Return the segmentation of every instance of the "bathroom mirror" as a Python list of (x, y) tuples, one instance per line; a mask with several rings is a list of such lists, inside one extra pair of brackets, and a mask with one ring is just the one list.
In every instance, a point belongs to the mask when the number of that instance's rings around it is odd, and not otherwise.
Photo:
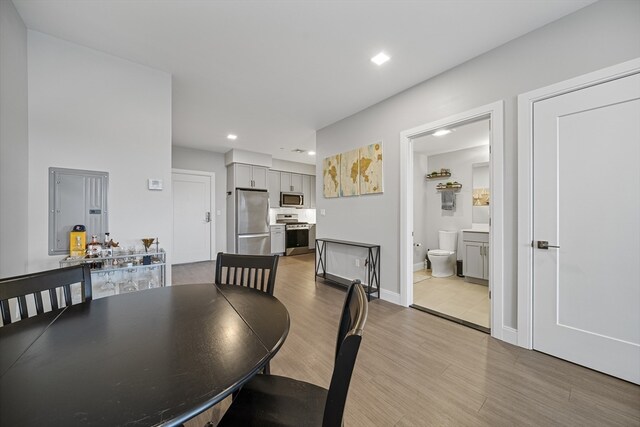
[(491, 198), (490, 197), (490, 179), (489, 162), (473, 163), (472, 166), (472, 223), (477, 224), (489, 224), (489, 206)]

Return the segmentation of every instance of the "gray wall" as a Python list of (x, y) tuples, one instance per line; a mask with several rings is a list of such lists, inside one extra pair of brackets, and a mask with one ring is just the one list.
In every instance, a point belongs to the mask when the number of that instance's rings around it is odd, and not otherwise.
[[(215, 241), (217, 251), (226, 251), (226, 191), (227, 173), (225, 165), (225, 154), (176, 146), (172, 146), (172, 168), (193, 170), (211, 172), (215, 173), (215, 206), (216, 212), (214, 217), (215, 223)], [(220, 215), (217, 215), (217, 211), (220, 211)]]
[[(48, 167), (55, 167), (103, 171), (109, 172), (108, 216), (110, 236), (124, 247), (141, 246), (141, 237), (158, 237), (161, 247), (167, 251), (167, 261), (171, 263), (172, 247), (172, 208), (171, 185), (165, 185), (162, 191), (148, 190), (147, 179), (161, 179), (167, 184), (171, 179), (171, 75), (167, 73), (34, 31), (28, 30), (28, 58), (29, 112), (28, 267), (31, 272), (58, 267), (61, 256), (49, 256), (46, 243), (48, 228)], [(171, 278), (170, 265), (166, 271), (168, 284)]]
[[(27, 30), (11, 1), (1, 0), (0, 5), (0, 278), (21, 274), (27, 272), (28, 251), (27, 236), (28, 188), (28, 117), (27, 50)], [(46, 236), (41, 236), (42, 244), (46, 246)]]
[(326, 210), (326, 216), (318, 215), (318, 236), (377, 243), (381, 244), (383, 291), (400, 293), (399, 231), (400, 165), (399, 132), (500, 100), (505, 100), (505, 163), (504, 167), (505, 235), (505, 303), (504, 324), (516, 328), (517, 206), (517, 120), (516, 101), (519, 94), (635, 58), (640, 57), (640, 1), (600, 1), (452, 69), (356, 114), (320, 130), (317, 134), (317, 171), (321, 177), (322, 158), (380, 140), (384, 141), (384, 195), (330, 199), (318, 198), (317, 208)]

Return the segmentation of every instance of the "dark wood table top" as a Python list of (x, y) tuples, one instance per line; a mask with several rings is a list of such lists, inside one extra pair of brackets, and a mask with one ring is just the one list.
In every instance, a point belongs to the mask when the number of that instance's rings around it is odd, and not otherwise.
[(233, 392), (260, 370), (279, 350), (289, 332), (289, 316), (285, 307), (275, 298), (262, 292), (236, 286), (201, 284), (159, 288), (99, 299), (86, 304), (80, 304), (0, 327), (0, 425), (129, 426), (176, 425), (209, 408)]

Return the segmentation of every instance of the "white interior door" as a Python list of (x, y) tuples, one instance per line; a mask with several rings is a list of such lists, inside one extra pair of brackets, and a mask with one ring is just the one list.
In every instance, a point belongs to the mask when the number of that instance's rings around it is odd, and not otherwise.
[(212, 183), (212, 176), (173, 172), (172, 177), (173, 205), (173, 263), (176, 264), (212, 260), (212, 221), (213, 217), (211, 193)]
[[(533, 146), (533, 327), (533, 345), (535, 349), (640, 384), (640, 282), (638, 270), (640, 255), (640, 76), (636, 74), (534, 103)], [(539, 249), (539, 241), (548, 241), (549, 249)]]

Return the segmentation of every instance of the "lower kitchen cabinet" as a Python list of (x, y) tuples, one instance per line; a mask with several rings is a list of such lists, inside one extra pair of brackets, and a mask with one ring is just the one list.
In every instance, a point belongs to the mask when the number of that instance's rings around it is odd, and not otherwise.
[(285, 225), (270, 225), (271, 249), (271, 254), (285, 254)]
[(269, 170), (268, 175), (268, 187), (270, 206), (271, 208), (275, 208), (280, 207), (281, 178), (281, 172), (277, 171)]
[(316, 224), (310, 224), (309, 231), (309, 240), (308, 249), (312, 251), (315, 250), (316, 240)]

